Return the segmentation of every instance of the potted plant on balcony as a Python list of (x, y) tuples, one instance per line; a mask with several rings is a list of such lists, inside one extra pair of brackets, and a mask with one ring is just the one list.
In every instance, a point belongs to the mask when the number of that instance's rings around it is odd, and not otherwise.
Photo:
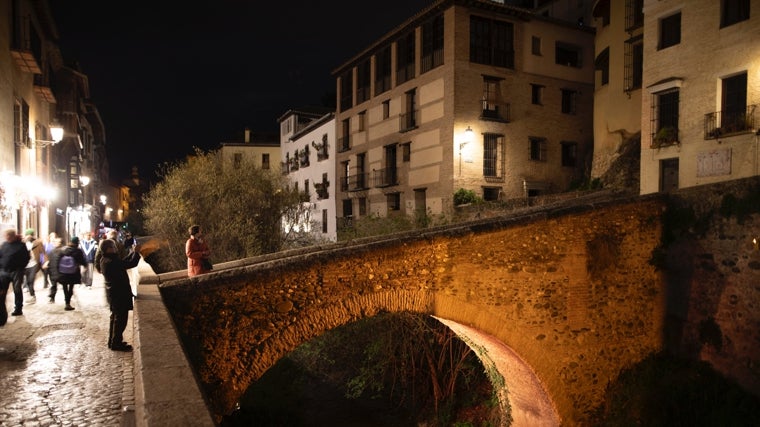
[(666, 126), (659, 129), (655, 135), (652, 141), (652, 148), (659, 148), (677, 143), (678, 139), (678, 132), (676, 128), (671, 126)]

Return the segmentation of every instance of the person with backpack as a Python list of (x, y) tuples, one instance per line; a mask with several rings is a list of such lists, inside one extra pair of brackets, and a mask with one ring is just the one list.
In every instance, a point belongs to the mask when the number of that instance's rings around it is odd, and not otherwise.
[(97, 241), (93, 239), (91, 231), (84, 234), (84, 238), (80, 243), (79, 248), (83, 251), (87, 264), (85, 267), (82, 277), (83, 284), (88, 288), (92, 288), (93, 278), (93, 268), (97, 246), (98, 246)]
[(54, 303), (57, 290), (57, 284), (61, 284), (63, 289), (65, 301), (65, 310), (70, 311), (75, 309), (70, 303), (73, 295), (73, 288), (75, 284), (81, 283), (81, 268), (87, 265), (84, 254), (79, 247), (79, 237), (72, 237), (70, 242), (66, 245), (54, 250), (50, 258), (49, 266), (51, 279), (50, 296), (50, 303)]
[(23, 297), (22, 287), (24, 276), (24, 271), (30, 256), (25, 244), (20, 238), (15, 229), (9, 229), (4, 232), (5, 241), (0, 246), (0, 300), (2, 303), (0, 306), (0, 327), (6, 324), (8, 315), (6, 305), (6, 298), (9, 285), (13, 282), (15, 309), (12, 314), (14, 316), (22, 315)]

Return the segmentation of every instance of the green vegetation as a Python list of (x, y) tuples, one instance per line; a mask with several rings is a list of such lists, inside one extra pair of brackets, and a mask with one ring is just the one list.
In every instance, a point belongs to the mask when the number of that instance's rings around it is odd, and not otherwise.
[(455, 206), (458, 206), (466, 204), (470, 204), (479, 203), (483, 201), (473, 190), (466, 190), (461, 188), (455, 192), (453, 201)]
[(285, 218), (302, 218), (306, 213), (300, 201), (301, 193), (290, 188), (283, 175), (256, 167), (250, 160), (246, 159), (236, 168), (231, 161), (224, 163), (217, 151), (205, 152), (197, 149), (195, 155), (185, 161), (164, 165), (161, 175), (162, 181), (156, 185), (143, 198), (143, 209), (144, 225), (148, 233), (162, 237), (169, 244), (161, 250), (152, 267), (158, 272), (186, 269), (185, 243), (188, 237), (188, 227), (193, 224), (200, 225), (212, 251), (212, 260), (216, 263), (278, 251), (296, 236), (282, 233), (281, 221)]

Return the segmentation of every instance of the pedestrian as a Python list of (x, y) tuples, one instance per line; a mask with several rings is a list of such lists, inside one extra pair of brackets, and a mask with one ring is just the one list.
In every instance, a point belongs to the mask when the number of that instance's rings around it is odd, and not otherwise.
[(24, 242), (30, 254), (30, 257), (24, 272), (24, 287), (29, 293), (29, 298), (27, 301), (28, 304), (33, 304), (36, 302), (36, 298), (34, 286), (37, 275), (41, 268), (41, 264), (40, 263), (44, 249), (42, 240), (35, 237), (35, 230), (30, 228), (25, 231)]
[(44, 248), (43, 253), (43, 259), (41, 263), (41, 267), (43, 274), (43, 288), (47, 288), (51, 285), (51, 281), (49, 271), (49, 260), (52, 253), (56, 248), (60, 246), (61, 240), (57, 236), (56, 232), (51, 232), (47, 237), (43, 244)]
[(85, 232), (79, 246), (85, 257), (86, 265), (83, 270), (82, 279), (82, 283), (88, 288), (92, 288), (93, 278), (93, 265), (98, 244), (93, 238), (91, 232)]
[[(114, 229), (110, 229), (106, 234), (106, 238), (115, 242), (117, 248), (117, 252), (120, 258), (124, 258), (127, 254), (127, 253), (123, 245), (118, 239), (118, 231)], [(101, 273), (100, 269), (102, 254), (101, 248), (98, 246), (95, 254), (94, 261), (94, 265), (96, 270)]]
[(199, 225), (192, 225), (188, 231), (190, 236), (186, 242), (186, 255), (188, 259), (187, 265), (188, 271), (188, 277), (192, 277), (201, 274), (208, 273), (211, 269), (209, 268), (211, 264), (208, 258), (210, 254), (209, 248), (203, 237), (203, 235)]
[(75, 309), (71, 304), (71, 299), (73, 295), (73, 288), (75, 284), (81, 283), (81, 268), (86, 265), (84, 254), (79, 247), (79, 238), (74, 236), (68, 244), (57, 249), (52, 254), (49, 265), (52, 282), (50, 290), (50, 303), (54, 303), (57, 290), (57, 284), (61, 284), (63, 289), (65, 302), (65, 310), (70, 311)]
[(23, 297), (22, 286), (24, 271), (29, 259), (29, 252), (17, 233), (15, 229), (7, 229), (4, 233), (5, 240), (0, 247), (0, 297), (2, 301), (0, 308), (0, 326), (6, 325), (7, 319), (6, 297), (9, 286), (12, 282), (14, 293), (14, 310), (11, 315), (16, 316), (22, 315)]
[(109, 239), (101, 241), (100, 247), (102, 254), (100, 261), (100, 270), (104, 277), (106, 292), (106, 297), (111, 311), (109, 331), (108, 346), (113, 351), (132, 351), (132, 346), (123, 341), (123, 333), (127, 326), (129, 311), (133, 309), (133, 294), (127, 270), (136, 267), (140, 260), (139, 245), (135, 244), (125, 258), (119, 257), (116, 241)]

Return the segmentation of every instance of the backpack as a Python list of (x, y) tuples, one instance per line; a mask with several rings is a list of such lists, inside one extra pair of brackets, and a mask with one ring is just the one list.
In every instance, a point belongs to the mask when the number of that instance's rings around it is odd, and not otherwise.
[(77, 265), (76, 261), (72, 255), (63, 254), (58, 263), (58, 269), (59, 273), (64, 274), (74, 274), (77, 270)]

